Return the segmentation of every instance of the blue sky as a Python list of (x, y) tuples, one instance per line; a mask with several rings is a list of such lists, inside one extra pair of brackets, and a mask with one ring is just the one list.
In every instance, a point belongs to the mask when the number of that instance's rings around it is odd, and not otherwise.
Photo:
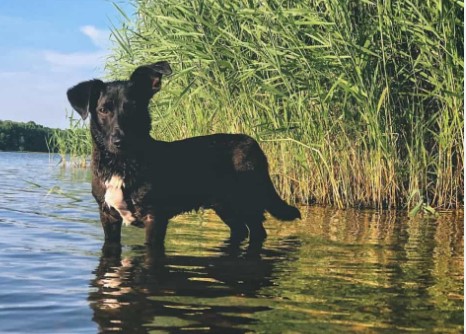
[[(81, 81), (102, 76), (105, 58), (111, 44), (109, 40), (112, 23), (118, 27), (122, 19), (110, 0), (0, 0), (0, 120), (31, 121), (47, 126), (64, 128), (68, 126), (66, 111), (71, 111), (66, 98), (66, 90)], [(131, 14), (134, 8), (127, 1), (114, 0), (127, 13)]]

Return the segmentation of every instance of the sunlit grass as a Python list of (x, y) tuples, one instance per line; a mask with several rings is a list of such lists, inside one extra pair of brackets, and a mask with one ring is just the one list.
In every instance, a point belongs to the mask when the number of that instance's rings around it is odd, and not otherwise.
[(89, 157), (91, 153), (92, 145), (90, 132), (85, 122), (78, 116), (72, 113), (67, 116), (69, 120), (69, 129), (63, 130), (55, 130), (49, 140), (48, 145), (51, 151), (57, 152), (60, 156), (62, 165), (71, 164), (72, 166), (83, 167), (88, 166)]
[(141, 0), (133, 2), (138, 13), (131, 18), (128, 13), (122, 25), (113, 29), (115, 47), (107, 63), (110, 78), (124, 79), (138, 65), (168, 59), (175, 72), (152, 102), (153, 136), (158, 139), (171, 140), (220, 132), (244, 132), (257, 139), (268, 155), (274, 182), (284, 197), (300, 202), (362, 207), (434, 207), (453, 208), (463, 205), (463, 69), (463, 3), (451, 1), (390, 1), (296, 0), (232, 1), (222, 2), (211, 0)]

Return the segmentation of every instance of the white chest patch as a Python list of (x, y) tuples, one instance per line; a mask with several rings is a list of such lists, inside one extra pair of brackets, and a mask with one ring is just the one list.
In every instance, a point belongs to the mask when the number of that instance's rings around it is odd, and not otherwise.
[(124, 183), (120, 176), (113, 175), (110, 180), (105, 182), (106, 189), (105, 198), (105, 202), (108, 206), (113, 208), (118, 211), (123, 220), (123, 225), (129, 225), (136, 220), (133, 215), (128, 209), (127, 204), (124, 199), (123, 193)]

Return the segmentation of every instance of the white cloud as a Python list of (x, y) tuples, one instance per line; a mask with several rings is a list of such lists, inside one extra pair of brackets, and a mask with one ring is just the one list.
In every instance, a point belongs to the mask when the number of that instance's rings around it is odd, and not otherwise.
[(53, 51), (44, 51), (43, 54), (44, 59), (57, 70), (61, 69), (88, 68), (94, 68), (99, 67), (105, 60), (107, 53), (106, 51), (85, 52), (69, 53), (65, 53)]
[(91, 39), (92, 43), (96, 46), (102, 49), (106, 49), (109, 47), (110, 41), (109, 36), (110, 38), (110, 31), (106, 30), (99, 29), (94, 26), (90, 25), (88, 25), (80, 27), (80, 31)]
[(67, 53), (50, 50), (46, 50), (42, 52), (43, 59), (52, 66), (52, 71), (68, 71), (80, 68), (103, 68), (103, 64), (108, 54), (108, 48), (110, 44), (109, 35), (110, 37), (110, 31), (99, 29), (91, 25), (88, 25), (80, 27), (80, 32), (87, 36), (98, 49), (98, 50), (90, 52), (81, 52)]
[(4, 50), (0, 56), (0, 96), (3, 106), (0, 110), (0, 119), (9, 119), (17, 121), (31, 121), (48, 126), (65, 128), (69, 125), (65, 110), (71, 110), (66, 97), (66, 90), (79, 82), (102, 76), (106, 58), (110, 52), (108, 49), (110, 32), (91, 26), (82, 26), (79, 31), (93, 42), (94, 48), (89, 51), (69, 52), (61, 51), (59, 47), (47, 49), (27, 48), (11, 48)]
[(65, 128), (69, 126), (69, 122), (66, 116), (66, 111), (70, 112), (71, 108), (66, 97), (66, 90), (79, 82), (90, 79), (94, 77), (93, 71), (84, 69), (78, 71), (62, 72), (51, 72), (48, 68), (45, 72), (27, 72), (23, 71), (13, 72), (0, 72), (0, 100), (4, 102), (4, 107), (0, 109), (0, 120), (10, 120), (26, 122), (31, 121), (47, 126), (54, 127)]

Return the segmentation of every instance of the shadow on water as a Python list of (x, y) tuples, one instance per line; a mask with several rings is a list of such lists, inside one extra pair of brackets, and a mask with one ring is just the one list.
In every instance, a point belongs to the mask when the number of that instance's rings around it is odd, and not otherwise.
[[(392, 241), (388, 250), (393, 254), (391, 260), (386, 266), (386, 270), (392, 272), (387, 281), (388, 285), (387, 293), (394, 296), (386, 302), (392, 313), (390, 321), (402, 328), (422, 327), (426, 328), (433, 327), (437, 324), (446, 321), (459, 325), (464, 324), (464, 312), (451, 312), (448, 316), (444, 313), (446, 309), (454, 310), (453, 304), (455, 299), (463, 299), (462, 295), (453, 294), (443, 289), (448, 288), (445, 284), (452, 284), (446, 276), (448, 271), (448, 266), (452, 265), (451, 260), (462, 256), (460, 246), (463, 242), (463, 232), (458, 230), (456, 225), (448, 220), (441, 219), (427, 223), (421, 220), (412, 220), (408, 225), (399, 220), (394, 225)], [(462, 276), (461, 272), (453, 270), (457, 275)], [(446, 308), (441, 310), (443, 304)]]
[[(204, 331), (224, 333), (242, 333), (247, 331), (246, 327), (257, 321), (253, 318), (255, 313), (270, 310), (269, 306), (249, 302), (249, 299), (257, 298), (260, 290), (274, 285), (274, 272), (276, 264), (283, 260), (290, 261), (299, 246), (299, 239), (291, 237), (281, 241), (282, 248), (276, 249), (266, 249), (259, 247), (245, 249), (239, 245), (231, 245), (226, 242), (220, 247), (212, 249), (216, 256), (165, 255), (163, 251), (157, 251), (142, 247), (132, 247), (133, 256), (122, 256), (121, 247), (104, 246), (98, 266), (95, 271), (96, 278), (90, 284), (94, 288), (89, 295), (89, 300), (94, 313), (93, 320), (97, 323), (102, 332), (120, 331), (135, 333), (147, 333), (154, 330), (162, 330), (169, 333), (184, 330)], [(241, 303), (241, 298), (247, 302)]]

